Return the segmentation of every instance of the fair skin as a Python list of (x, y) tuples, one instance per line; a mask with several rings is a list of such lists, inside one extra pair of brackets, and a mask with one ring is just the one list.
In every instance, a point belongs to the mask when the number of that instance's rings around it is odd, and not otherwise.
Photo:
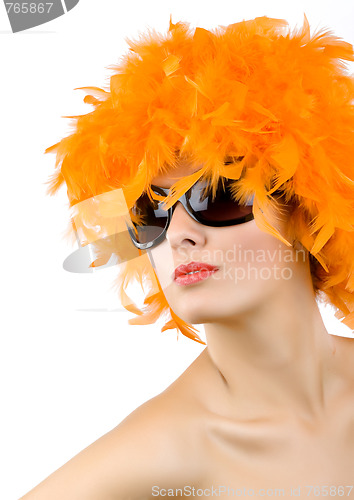
[[(254, 220), (237, 226), (217, 228), (201, 225), (190, 217), (181, 204), (177, 203), (165, 240), (151, 251), (156, 272), (170, 307), (180, 318), (192, 324), (204, 324), (207, 346), (186, 371), (166, 390), (137, 409), (116, 427), (84, 450), (26, 495), (21, 500), (68, 500), (153, 499), (153, 487), (163, 495), (178, 497), (175, 488), (193, 487), (205, 489), (203, 497), (212, 495), (210, 487), (272, 489), (272, 494), (292, 499), (291, 488), (300, 488), (300, 498), (315, 498), (313, 487), (327, 486), (328, 496), (331, 487), (344, 486), (343, 498), (354, 498), (354, 481), (352, 471), (354, 460), (354, 369), (353, 365), (354, 343), (351, 339), (329, 335), (323, 323), (313, 294), (308, 259), (292, 250), (292, 258), (285, 261), (284, 256), (289, 256), (289, 248), (274, 237), (260, 230)], [(219, 266), (219, 271), (203, 281), (187, 286), (179, 286), (170, 279), (175, 267), (192, 261), (200, 261)], [(152, 184), (168, 188), (180, 177), (192, 172), (188, 164), (182, 163), (177, 169), (154, 178)], [(234, 258), (226, 258), (235, 246), (242, 251)], [(279, 220), (279, 230), (285, 235), (286, 223)], [(227, 498), (227, 492), (222, 489), (217, 496)], [(251, 256), (259, 255), (261, 249), (263, 258), (251, 260)], [(276, 488), (282, 488), (284, 492), (276, 493)], [(336, 489), (334, 496), (342, 496)], [(247, 275), (250, 264), (253, 270)]]

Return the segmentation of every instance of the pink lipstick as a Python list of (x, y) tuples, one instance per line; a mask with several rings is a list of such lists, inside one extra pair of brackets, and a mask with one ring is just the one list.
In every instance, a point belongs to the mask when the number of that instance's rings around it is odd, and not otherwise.
[(175, 270), (175, 274), (174, 281), (179, 285), (187, 285), (199, 282), (204, 280), (208, 278), (211, 274), (215, 273), (219, 268), (206, 263), (198, 262), (191, 262), (186, 265), (182, 265), (178, 266)]

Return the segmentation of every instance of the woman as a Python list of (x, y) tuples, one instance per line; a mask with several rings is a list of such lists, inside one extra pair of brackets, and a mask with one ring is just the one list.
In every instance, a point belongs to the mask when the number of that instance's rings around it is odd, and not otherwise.
[[(353, 79), (346, 73), (343, 60), (354, 60), (352, 46), (324, 31), (311, 36), (306, 18), (302, 31), (289, 33), (283, 20), (259, 18), (209, 32), (198, 27), (193, 33), (185, 23), (171, 24), (166, 37), (151, 33), (130, 44), (130, 51), (111, 78), (109, 92), (97, 89), (84, 100), (96, 106), (93, 112), (78, 118), (75, 132), (47, 151), (55, 151), (61, 168), (51, 180), (50, 193), (54, 193), (65, 180), (74, 215), (72, 221), (79, 238), (95, 247), (98, 257), (92, 265), (104, 264), (111, 249), (123, 262), (117, 284), (124, 307), (138, 315), (133, 324), (153, 323), (166, 311), (171, 317), (162, 330), (174, 329), (201, 343), (193, 324), (204, 324), (207, 347), (183, 374), (161, 394), (143, 404), (110, 432), (98, 439), (22, 498), (27, 499), (131, 499), (200, 496), (273, 496), (292, 497), (342, 496), (354, 498), (354, 406), (354, 345), (352, 339), (328, 335), (315, 299), (332, 303), (345, 324), (354, 328), (353, 205), (354, 140)], [(142, 312), (124, 291), (134, 278), (149, 286)], [(122, 232), (122, 220), (129, 231)], [(131, 238), (128, 250), (125, 235)], [(107, 221), (113, 219), (116, 231)]]

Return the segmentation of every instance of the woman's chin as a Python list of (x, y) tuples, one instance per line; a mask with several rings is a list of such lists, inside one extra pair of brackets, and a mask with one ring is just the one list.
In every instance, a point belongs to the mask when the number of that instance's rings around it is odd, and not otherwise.
[(175, 302), (173, 306), (170, 302), (170, 307), (177, 316), (184, 321), (190, 324), (203, 324), (210, 319), (210, 314), (207, 314), (207, 306), (198, 306), (191, 304), (178, 304)]
[(171, 307), (175, 314), (184, 321), (190, 324), (194, 324), (194, 325), (211, 323), (216, 322), (220, 319), (225, 318), (225, 311), (220, 311), (220, 308), (216, 302), (213, 307), (207, 304), (199, 304), (186, 303), (182, 304), (175, 304), (175, 307)]

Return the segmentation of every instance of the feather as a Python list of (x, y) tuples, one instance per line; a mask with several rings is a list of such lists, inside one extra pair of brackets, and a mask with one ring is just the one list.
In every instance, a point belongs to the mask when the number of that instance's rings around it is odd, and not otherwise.
[(163, 61), (163, 65), (162, 65), (164, 73), (168, 76), (169, 76), (178, 70), (181, 57), (178, 57), (174, 55), (170, 55)]
[(180, 331), (184, 336), (204, 345), (206, 345), (206, 343), (200, 339), (200, 337), (195, 333), (196, 329), (185, 322), (174, 314), (171, 309), (171, 314), (173, 319), (168, 322), (162, 327), (161, 332), (163, 332), (169, 329), (176, 329)]
[(177, 201), (179, 197), (183, 194), (206, 172), (207, 168), (208, 167), (204, 167), (192, 174), (177, 181), (171, 186), (169, 194), (166, 198), (162, 208), (167, 210)]
[(82, 87), (74, 88), (74, 90), (81, 90), (90, 91), (92, 95), (90, 95), (94, 97), (97, 99), (101, 99), (99, 98), (106, 99), (109, 97), (109, 92), (108, 92), (101, 88), (92, 86), (93, 87)]
[(267, 219), (267, 214), (269, 218), (269, 211), (264, 203), (261, 208), (259, 204), (257, 199), (255, 198), (253, 202), (253, 212), (256, 224), (257, 224), (258, 228), (267, 233), (275, 237), (288, 246), (292, 246), (290, 242), (285, 239), (280, 233)]
[(274, 177), (275, 183), (273, 187), (268, 193), (270, 194), (275, 191), (283, 184), (294, 175), (298, 166), (299, 162), (299, 155), (297, 142), (295, 140), (291, 135), (287, 134), (281, 142), (277, 146), (274, 153), (271, 154), (271, 160), (275, 162), (278, 170)]
[(326, 223), (321, 229), (318, 234), (316, 238), (313, 246), (311, 249), (311, 253), (316, 254), (325, 244), (333, 234), (334, 232), (334, 228), (333, 224), (329, 223)]

